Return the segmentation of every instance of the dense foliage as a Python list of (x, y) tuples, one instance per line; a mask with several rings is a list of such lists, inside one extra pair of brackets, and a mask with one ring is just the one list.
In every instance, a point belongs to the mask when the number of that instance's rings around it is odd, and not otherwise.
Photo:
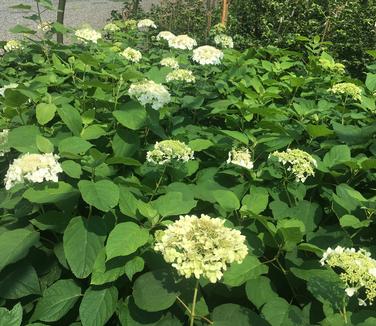
[(364, 66), (373, 59), (364, 52), (376, 47), (376, 29), (375, 25), (376, 1), (350, 0), (316, 0), (308, 1), (272, 0), (268, 1), (252, 0), (232, 0), (230, 4), (230, 29), (232, 33), (237, 35), (237, 44), (243, 44), (244, 48), (256, 45), (263, 46), (273, 44), (281, 47), (296, 48), (296, 35), (311, 37), (319, 34), (323, 40), (332, 42), (332, 50), (334, 55), (346, 64), (353, 75), (363, 78)]
[[(370, 301), (372, 292), (364, 293), (364, 287), (376, 284), (372, 277), (363, 285), (357, 277), (357, 288), (348, 288), (336, 267), (351, 265), (352, 261), (338, 261), (329, 255), (319, 263), (328, 247), (363, 248), (375, 256), (376, 111), (375, 106), (376, 74), (370, 71), (365, 83), (349, 79), (344, 73), (344, 67), (323, 51), (318, 38), (306, 44), (306, 53), (293, 52), (270, 47), (240, 51), (227, 48), (221, 52), (206, 48), (217, 65), (201, 65), (204, 61), (198, 50), (170, 49), (165, 41), (156, 39), (157, 31), (148, 20), (137, 24), (128, 21), (106, 26), (105, 38), (87, 28), (75, 34), (93, 41), (83, 41), (71, 33), (72, 45), (60, 45), (50, 40), (54, 29), (46, 28), (40, 41), (26, 41), (11, 48), (0, 58), (0, 130), (10, 130), (1, 139), (0, 175), (9, 182), (0, 191), (0, 325), (118, 325), (129, 326), (152, 325), (188, 325), (194, 294), (197, 299), (195, 325), (279, 326), (300, 325), (375, 325), (376, 313)], [(178, 245), (181, 238), (183, 248), (207, 248), (214, 243), (214, 252), (232, 265), (222, 274), (211, 275), (210, 263), (197, 288), (194, 275), (187, 279), (180, 275), (190, 275), (182, 259), (199, 264), (201, 257), (178, 258), (185, 252), (165, 250)], [(204, 213), (202, 223), (214, 217), (205, 230), (197, 226), (193, 238), (185, 225), (173, 228), (180, 215), (187, 215), (187, 223)], [(170, 74), (174, 69), (159, 63), (165, 57), (174, 57), (182, 69), (192, 71)], [(361, 250), (357, 255), (368, 264), (362, 275), (371, 275), (373, 263)], [(178, 241), (171, 245), (163, 232), (167, 226)], [(233, 230), (229, 239), (225, 231), (217, 234), (210, 224)], [(240, 243), (231, 244), (231, 239), (247, 244), (247, 257)], [(33, 33), (19, 26), (15, 31)], [(163, 259), (174, 261), (176, 269)], [(30, 167), (41, 166), (37, 173)]]

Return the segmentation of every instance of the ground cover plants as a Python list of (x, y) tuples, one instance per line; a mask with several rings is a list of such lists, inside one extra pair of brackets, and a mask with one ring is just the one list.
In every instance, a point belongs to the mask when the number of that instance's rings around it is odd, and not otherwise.
[[(6, 50), (0, 61), (0, 154), (0, 172), (4, 185), (0, 191), (0, 325), (121, 325), (125, 326), (156, 325), (284, 326), (295, 325), (374, 325), (376, 321), (374, 302), (376, 292), (375, 213), (376, 124), (375, 112), (376, 68), (370, 65), (365, 83), (348, 77), (346, 67), (325, 52), (319, 37), (306, 41), (304, 53), (269, 47), (239, 51), (232, 49), (225, 30), (216, 28), (221, 37), (201, 45), (188, 35), (176, 36), (160, 30), (152, 20), (114, 21), (99, 32), (87, 27), (73, 31), (56, 24), (37, 30), (41, 38), (0, 44)], [(58, 29), (71, 39), (70, 45), (56, 44), (51, 37)], [(15, 31), (35, 33), (19, 26)]]

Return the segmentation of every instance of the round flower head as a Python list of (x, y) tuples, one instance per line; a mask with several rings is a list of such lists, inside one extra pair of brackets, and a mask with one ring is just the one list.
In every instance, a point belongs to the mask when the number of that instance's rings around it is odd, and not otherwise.
[(133, 19), (128, 19), (130, 20), (126, 20), (123, 22), (123, 26), (127, 29), (131, 29), (130, 30), (138, 28), (137, 27), (137, 21)]
[(193, 51), (193, 55), (192, 59), (201, 65), (217, 65), (221, 63), (221, 59), (223, 58), (223, 53), (221, 50), (217, 49), (214, 47), (206, 45), (207, 46), (202, 46), (197, 48)]
[(21, 42), (17, 40), (9, 40), (4, 47), (4, 49), (6, 52), (10, 52), (16, 50), (18, 50), (22, 48)]
[(52, 22), (48, 21), (44, 21), (44, 22), (39, 23), (37, 27), (38, 30), (40, 30), (45, 33), (50, 32), (52, 29)]
[(361, 88), (358, 86), (352, 83), (338, 83), (340, 84), (335, 84), (331, 89), (330, 87), (329, 92), (336, 94), (343, 95), (351, 97), (355, 100), (361, 100)]
[(156, 29), (157, 27), (153, 20), (147, 19), (143, 19), (139, 21), (138, 20), (137, 26), (138, 30), (144, 32), (146, 32), (150, 30), (151, 29)]
[(168, 58), (163, 58), (160, 62), (161, 65), (164, 66), (169, 67), (173, 69), (177, 69), (179, 68), (179, 64), (177, 60), (176, 59), (171, 57), (166, 57)]
[(8, 89), (13, 89), (18, 87), (18, 84), (16, 83), (11, 83), (7, 85), (5, 85), (1, 88), (0, 89), (0, 95), (3, 96), (4, 96), (5, 90)]
[(159, 41), (163, 39), (164, 40), (169, 41), (176, 37), (174, 34), (169, 31), (161, 31), (156, 37), (157, 40)]
[(194, 158), (194, 153), (191, 148), (190, 148), (184, 143), (177, 140), (164, 140), (155, 144), (153, 150), (147, 152), (146, 160), (151, 163), (154, 164), (162, 165), (170, 163), (173, 161), (177, 161), (186, 162)]
[(188, 83), (194, 83), (196, 79), (192, 72), (192, 71), (185, 69), (177, 69), (167, 74), (166, 79), (167, 82), (176, 81), (180, 81)]
[(115, 32), (120, 30), (120, 28), (114, 23), (109, 23), (105, 25), (103, 29), (105, 30), (103, 31), (111, 32)]
[(170, 94), (167, 89), (167, 88), (162, 85), (149, 80), (147, 80), (131, 85), (128, 91), (129, 97), (135, 98), (139, 101), (141, 105), (146, 106), (147, 104), (151, 105), (153, 109), (157, 110), (165, 105), (170, 102), (171, 98)]
[(336, 72), (342, 74), (345, 72), (345, 67), (343, 64), (334, 62), (334, 60), (330, 60), (325, 58), (321, 58), (320, 57), (319, 62), (322, 68), (328, 71)]
[(358, 302), (360, 306), (367, 306), (367, 300), (369, 304), (372, 304), (376, 296), (376, 260), (371, 258), (371, 254), (367, 251), (362, 249), (356, 250), (353, 248), (345, 248), (338, 246), (334, 249), (328, 248), (320, 261), (322, 266), (327, 265), (333, 268), (338, 268), (341, 270), (340, 277), (347, 287), (345, 290), (346, 294), (350, 297), (357, 293), (362, 287), (365, 291), (366, 298), (358, 298)]
[(125, 49), (121, 54), (124, 58), (132, 62), (137, 63), (141, 60), (142, 56), (141, 52), (132, 48), (129, 47)]
[(76, 30), (75, 35), (77, 37), (82, 41), (85, 43), (88, 41), (90, 41), (94, 43), (97, 43), (98, 39), (102, 38), (101, 33), (100, 33), (96, 31), (89, 27), (87, 27), (80, 29)]
[(222, 276), (228, 265), (234, 262), (241, 263), (248, 253), (248, 249), (245, 243), (245, 237), (237, 230), (228, 228), (224, 226), (225, 219), (213, 218), (203, 214), (200, 217), (193, 215), (180, 216), (180, 219), (169, 225), (166, 230), (160, 233), (157, 237), (154, 250), (161, 252), (166, 262), (171, 263), (180, 275), (189, 278), (193, 276), (199, 280), (201, 276), (206, 278), (212, 283), (216, 283)]
[(215, 36), (214, 39), (215, 44), (223, 48), (233, 48), (233, 46), (234, 46), (232, 37), (225, 34), (219, 34)]
[(192, 50), (196, 45), (197, 47), (197, 43), (195, 39), (191, 38), (187, 35), (179, 35), (168, 41), (168, 43), (170, 48), (186, 50)]
[(12, 164), (9, 167), (4, 180), (5, 184), (5, 189), (9, 190), (11, 188), (15, 185), (28, 181), (32, 183), (41, 183), (44, 181), (48, 181), (57, 182), (58, 178), (57, 174), (63, 171), (58, 161), (59, 157), (56, 155), (50, 153), (46, 154), (31, 154), (27, 153), (14, 160)]
[(251, 169), (253, 168), (253, 164), (250, 152), (247, 148), (241, 148), (239, 149), (233, 148), (228, 154), (227, 164), (232, 164), (237, 165), (243, 167), (247, 169)]
[(212, 29), (213, 33), (217, 34), (221, 34), (225, 33), (227, 28), (225, 27), (227, 26), (221, 23), (217, 23), (219, 24), (214, 25)]
[(269, 155), (269, 158), (274, 157), (278, 158), (278, 161), (284, 165), (289, 164), (287, 170), (292, 172), (295, 176), (297, 182), (305, 182), (308, 176), (314, 176), (314, 168), (317, 167), (317, 163), (315, 159), (311, 155), (304, 151), (297, 149), (287, 149), (286, 151), (280, 152), (276, 151)]
[(9, 130), (7, 129), (5, 129), (0, 132), (0, 157), (4, 156), (4, 154), (10, 151), (8, 144), (8, 138)]

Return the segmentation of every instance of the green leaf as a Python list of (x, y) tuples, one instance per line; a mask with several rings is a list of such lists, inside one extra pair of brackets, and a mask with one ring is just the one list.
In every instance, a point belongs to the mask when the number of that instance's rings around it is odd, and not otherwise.
[(9, 266), (2, 271), (0, 275), (0, 297), (7, 299), (17, 299), (33, 294), (40, 294), (40, 288), (38, 276), (33, 266), (28, 263), (22, 261), (20, 262)]
[[(100, 218), (92, 217), (89, 219), (85, 219), (81, 217), (76, 217), (71, 220), (64, 233), (63, 239), (65, 256), (71, 270), (76, 277), (81, 279), (86, 277), (91, 274), (97, 256), (103, 247), (105, 229), (106, 227)], [(80, 251), (76, 249), (80, 247)]]
[(214, 145), (213, 142), (207, 139), (196, 139), (189, 142), (188, 145), (193, 151), (197, 152), (202, 151)]
[(236, 210), (240, 208), (240, 203), (238, 198), (232, 191), (226, 190), (216, 190), (212, 193), (215, 199), (224, 210), (228, 211), (232, 211)]
[(71, 160), (66, 160), (61, 163), (61, 166), (65, 174), (66, 174), (72, 178), (80, 179), (80, 177), (82, 173), (81, 165)]
[(241, 264), (236, 263), (232, 263), (229, 269), (223, 273), (223, 283), (230, 286), (239, 286), (251, 279), (255, 279), (259, 277), (259, 276), (268, 272), (268, 267), (262, 263), (254, 256), (248, 255)]
[(13, 148), (20, 152), (25, 153), (35, 153), (39, 151), (37, 147), (36, 142), (37, 135), (40, 135), (40, 132), (37, 126), (22, 126), (17, 128), (12, 129), (9, 133), (8, 140), (8, 145)]
[(36, 117), (39, 124), (44, 125), (46, 124), (54, 118), (57, 108), (55, 104), (51, 103), (41, 103), (36, 106)]
[(329, 136), (334, 134), (334, 132), (325, 125), (317, 125), (307, 124), (305, 127), (308, 134), (313, 138), (324, 137)]
[(50, 140), (40, 135), (37, 135), (36, 138), (36, 144), (40, 152), (45, 153), (53, 153), (54, 149), (54, 147)]
[(250, 194), (245, 196), (242, 201), (242, 206), (243, 204), (242, 210), (247, 210), (257, 215), (264, 211), (267, 207), (269, 194), (266, 188), (260, 187), (251, 186), (250, 190)]
[(75, 136), (79, 136), (81, 132), (82, 128), (82, 119), (77, 109), (72, 106), (68, 104), (63, 104), (62, 106), (57, 108), (57, 111), (60, 117), (64, 123), (72, 132)]
[(90, 181), (86, 180), (82, 180), (78, 182), (78, 187), (85, 202), (94, 207), (102, 211), (107, 212), (109, 211), (117, 205), (119, 201), (119, 190), (118, 186), (111, 181), (107, 180), (101, 180), (97, 182)]
[(277, 234), (282, 238), (283, 242), (283, 249), (288, 251), (293, 250), (298, 243), (302, 241), (303, 236), (305, 233), (305, 226), (302, 221), (295, 219), (281, 219), (283, 220), (278, 220), (277, 225)]
[(147, 119), (147, 114), (146, 109), (137, 102), (132, 101), (127, 103), (122, 106), (122, 110), (114, 111), (113, 114), (117, 121), (122, 125), (132, 130), (138, 130), (142, 128), (146, 125)]
[(78, 191), (69, 184), (62, 181), (57, 182), (59, 183), (53, 183), (41, 184), (33, 185), (33, 188), (29, 188), (24, 192), (23, 197), (33, 203), (43, 204), (48, 203), (54, 203), (66, 200), (71, 200), (78, 195)]
[(162, 217), (178, 215), (185, 214), (189, 213), (197, 204), (197, 201), (193, 200), (194, 199), (187, 200), (183, 198), (183, 194), (179, 192), (169, 192), (165, 195), (161, 196), (156, 200), (152, 203), (154, 208), (159, 212)]
[(376, 89), (376, 74), (371, 73), (367, 73), (367, 75), (365, 83), (366, 86), (370, 92), (374, 92)]
[(0, 234), (0, 271), (8, 265), (18, 261), (26, 256), (30, 248), (36, 244), (39, 240), (39, 233), (31, 231), (27, 229), (16, 229), (14, 230), (6, 231)]
[(10, 29), (9, 31), (12, 33), (32, 34), (33, 34), (37, 33), (33, 30), (25, 26), (21, 25), (18, 24)]
[(16, 108), (19, 107), (25, 103), (29, 100), (28, 96), (24, 95), (23, 93), (18, 90), (14, 89), (7, 89), (4, 94), (5, 94), (5, 105), (8, 106)]
[(263, 320), (255, 313), (249, 309), (245, 307), (231, 303), (227, 303), (216, 307), (213, 311), (211, 321), (212, 319), (214, 326), (268, 326), (267, 322)]
[(86, 127), (82, 130), (82, 131), (81, 135), (83, 139), (88, 140), (97, 139), (101, 137), (106, 134), (106, 131), (99, 125), (91, 125)]
[(81, 296), (81, 291), (80, 287), (76, 285), (75, 281), (69, 279), (59, 280), (53, 284), (48, 288), (44, 291), (43, 296), (37, 303), (36, 307), (31, 319), (32, 321), (39, 320), (48, 322), (52, 322), (57, 321), (67, 314), (69, 310), (70, 311)]
[(21, 304), (22, 303), (17, 303), (10, 311), (7, 309), (3, 307), (0, 308), (0, 325), (9, 326), (21, 326), (22, 321), (23, 311)]
[(138, 225), (132, 222), (127, 222), (116, 225), (109, 235), (106, 246), (107, 261), (112, 258), (120, 256), (125, 256), (129, 255), (133, 253), (142, 246), (148, 242), (149, 234), (147, 230), (139, 227)]
[(242, 143), (246, 145), (248, 145), (249, 141), (247, 136), (243, 133), (238, 131), (225, 130), (221, 130), (221, 134), (222, 133), (232, 138), (237, 140)]
[(87, 141), (79, 137), (78, 137), (72, 136), (74, 137), (68, 137), (62, 140), (59, 145), (59, 152), (62, 154), (73, 154), (77, 155), (81, 154), (85, 154), (93, 145)]
[(271, 280), (267, 277), (261, 276), (258, 278), (248, 280), (245, 287), (247, 297), (259, 310), (266, 302), (270, 301), (279, 295), (272, 289)]
[(285, 300), (281, 298), (275, 298), (265, 304), (262, 309), (262, 313), (267, 321), (269, 322), (271, 326), (299, 326), (309, 324), (304, 319), (300, 310), (298, 307), (291, 305)]
[(79, 308), (79, 313), (82, 325), (85, 326), (104, 326), (114, 313), (116, 308), (116, 304), (118, 299), (118, 292), (116, 287), (111, 287), (98, 290), (91, 288), (88, 289), (85, 293)]
[(351, 160), (351, 155), (350, 148), (346, 145), (336, 145), (338, 146), (333, 146), (328, 153), (324, 156), (323, 163), (324, 163), (326, 167), (331, 168), (339, 164), (345, 163)]
[(112, 146), (115, 156), (120, 157), (132, 157), (136, 153), (139, 148), (140, 144), (140, 137), (136, 132), (122, 128), (118, 128), (112, 142)]
[(133, 286), (133, 297), (136, 304), (139, 308), (149, 312), (155, 312), (167, 309), (174, 304), (179, 293), (176, 286), (172, 273), (166, 270), (154, 270), (154, 271), (143, 274), (137, 278)]
[(362, 227), (367, 227), (373, 222), (370, 220), (365, 220), (361, 221), (356, 217), (352, 215), (345, 215), (340, 218), (340, 225), (343, 227), (350, 227), (355, 229), (364, 228)]

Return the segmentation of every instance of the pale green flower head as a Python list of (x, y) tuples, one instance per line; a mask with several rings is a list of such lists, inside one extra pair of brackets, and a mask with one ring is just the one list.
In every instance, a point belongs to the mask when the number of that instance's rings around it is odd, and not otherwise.
[(167, 58), (163, 58), (160, 62), (161, 65), (164, 66), (169, 67), (173, 69), (177, 69), (179, 68), (179, 64), (177, 60), (175, 58), (171, 57), (165, 57)]
[(128, 93), (131, 98), (135, 98), (139, 101), (141, 105), (145, 106), (149, 104), (153, 109), (157, 110), (161, 108), (165, 105), (170, 102), (171, 98), (169, 91), (166, 87), (153, 81), (149, 80), (144, 81), (135, 83), (130, 86)]
[(299, 149), (287, 149), (286, 151), (280, 152), (276, 151), (269, 155), (269, 158), (274, 157), (278, 159), (278, 161), (284, 165), (287, 165), (287, 171), (291, 171), (295, 178), (297, 182), (305, 182), (308, 176), (314, 176), (315, 173), (313, 168), (317, 167), (317, 163), (315, 159), (311, 155), (306, 152)]
[(343, 82), (345, 83), (340, 83), (336, 84), (331, 88), (328, 91), (336, 95), (339, 95), (354, 98), (352, 99), (361, 101), (361, 95), (362, 89), (358, 86), (352, 83)]
[(196, 79), (191, 70), (183, 69), (177, 69), (167, 74), (166, 79), (167, 82), (176, 81), (184, 82), (189, 83), (193, 83), (197, 80)]
[(123, 22), (123, 26), (127, 29), (132, 30), (137, 28), (137, 21), (133, 19), (128, 19), (130, 20), (126, 20)]
[(9, 130), (7, 129), (3, 129), (5, 130), (0, 131), (0, 157), (4, 156), (4, 154), (10, 151), (10, 149), (8, 145), (8, 140)]
[(365, 293), (365, 298), (358, 298), (358, 302), (360, 306), (365, 306), (373, 304), (373, 302), (376, 296), (376, 260), (373, 259), (368, 251), (362, 249), (356, 250), (353, 248), (345, 248), (338, 246), (334, 249), (328, 248), (320, 261), (322, 266), (327, 265), (333, 268), (340, 268), (340, 277), (347, 287), (345, 290), (347, 296), (351, 297), (356, 294), (360, 295), (358, 290), (363, 289)]
[(22, 45), (20, 41), (16, 40), (10, 40), (5, 44), (4, 49), (6, 52), (10, 52), (16, 50), (22, 49)]
[(194, 154), (193, 150), (184, 143), (180, 141), (176, 140), (163, 140), (165, 141), (158, 142), (154, 145), (154, 149), (147, 152), (147, 158), (146, 156), (147, 161), (153, 164), (163, 165), (174, 162), (186, 162), (190, 160), (194, 159)]
[(322, 68), (328, 71), (336, 72), (342, 74), (345, 72), (345, 67), (343, 64), (334, 62), (334, 60), (329, 60), (325, 58), (320, 58), (319, 61)]
[(219, 34), (215, 36), (214, 39), (215, 44), (223, 48), (233, 48), (234, 46), (233, 40), (232, 37), (225, 34)]
[(142, 55), (141, 52), (135, 49), (129, 47), (125, 49), (121, 54), (124, 58), (132, 62), (137, 63), (142, 59)]
[(221, 279), (229, 264), (236, 262), (241, 263), (248, 253), (245, 236), (241, 235), (240, 231), (226, 227), (224, 225), (225, 220), (202, 214), (201, 217), (193, 215), (180, 216), (179, 220), (167, 226), (167, 229), (163, 233), (158, 235), (154, 250), (161, 252), (166, 262), (171, 263), (178, 273), (186, 278), (194, 277), (199, 280), (202, 277), (207, 278), (211, 283), (215, 283)]
[(250, 170), (251, 169), (252, 169), (254, 164), (253, 163), (250, 151), (246, 148), (233, 148), (228, 154), (228, 158), (226, 162), (228, 164), (232, 164), (240, 166)]
[(115, 32), (120, 30), (120, 28), (114, 23), (109, 23), (105, 25), (103, 29), (105, 30), (103, 31), (110, 32)]

